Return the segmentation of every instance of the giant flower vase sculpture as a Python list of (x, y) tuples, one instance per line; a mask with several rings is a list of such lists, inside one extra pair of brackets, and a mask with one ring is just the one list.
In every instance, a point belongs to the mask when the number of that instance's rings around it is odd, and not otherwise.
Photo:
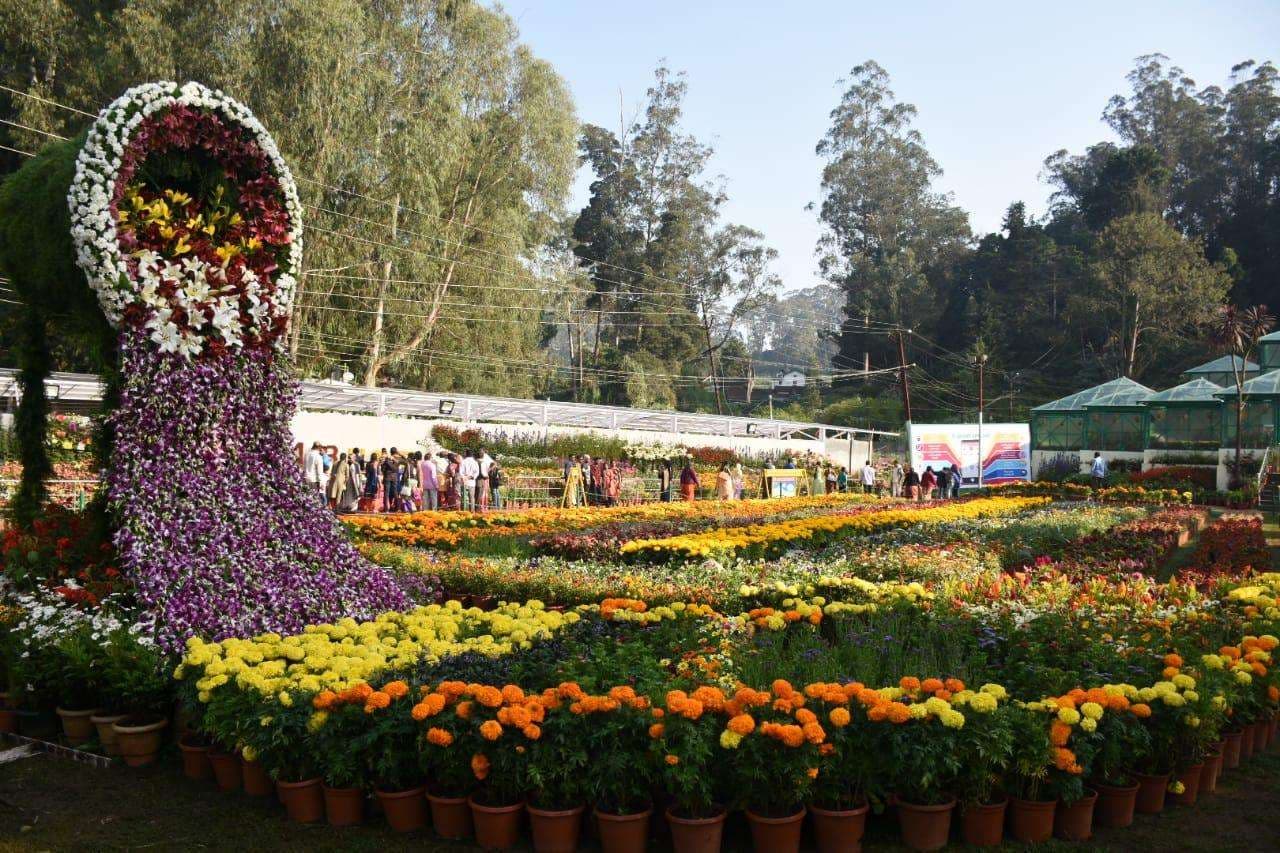
[(106, 475), (113, 543), (162, 644), (173, 649), (194, 635), (215, 639), (271, 631), (294, 632), (311, 623), (349, 616), (363, 619), (409, 603), (391, 574), (364, 561), (345, 539), (317, 490), (305, 484), (291, 450), (289, 423), (295, 410), (296, 388), (283, 347), (301, 256), (301, 209), (291, 174), (268, 133), (241, 103), (199, 84), (155, 83), (132, 88), (101, 112), (79, 149), (66, 198), (76, 261), (115, 335), (119, 359), (118, 402), (107, 418), (115, 436)]

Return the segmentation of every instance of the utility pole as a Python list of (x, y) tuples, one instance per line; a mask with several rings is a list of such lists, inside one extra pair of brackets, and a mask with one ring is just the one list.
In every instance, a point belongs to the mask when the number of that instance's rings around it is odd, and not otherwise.
[[(904, 332), (900, 329), (898, 333), (898, 349), (900, 365), (900, 378), (902, 389), (904, 411), (906, 421), (910, 422), (913, 420), (905, 355)], [(911, 329), (907, 329), (906, 333), (910, 333)]]
[(983, 431), (985, 400), (984, 391), (984, 380), (985, 364), (987, 357), (985, 353), (979, 353), (976, 359), (978, 374), (978, 487), (981, 488), (983, 484), (983, 466), (984, 462), (983, 451)]

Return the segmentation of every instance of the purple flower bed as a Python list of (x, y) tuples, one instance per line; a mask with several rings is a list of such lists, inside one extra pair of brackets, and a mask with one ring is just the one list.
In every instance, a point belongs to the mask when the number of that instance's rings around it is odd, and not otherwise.
[(107, 480), (121, 562), (154, 622), (158, 642), (174, 650), (194, 635), (216, 639), (248, 636), (266, 631), (296, 632), (305, 625), (350, 616), (359, 620), (412, 603), (391, 573), (366, 562), (348, 542), (316, 489), (306, 485), (292, 452), (289, 422), (295, 409), (296, 387), (282, 358), (263, 348), (193, 360), (158, 352), (142, 330), (126, 328), (121, 333), (122, 392), (119, 408), (109, 416), (116, 432), (116, 446)]

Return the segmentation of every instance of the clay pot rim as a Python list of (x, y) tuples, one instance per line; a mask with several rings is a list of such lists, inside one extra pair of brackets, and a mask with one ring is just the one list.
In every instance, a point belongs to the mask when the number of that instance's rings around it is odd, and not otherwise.
[[(60, 706), (56, 706), (55, 713), (61, 717), (91, 717), (103, 710), (101, 707), (94, 707), (82, 710), (78, 709), (66, 709)], [(121, 715), (122, 717), (128, 715)]]
[(780, 824), (796, 822), (802, 820), (807, 815), (807, 808), (802, 804), (799, 811), (784, 817), (766, 817), (758, 814), (750, 809), (744, 809), (745, 813), (749, 819), (758, 823), (775, 825)]
[(811, 812), (817, 815), (838, 817), (843, 816), (855, 816), (866, 813), (870, 810), (870, 802), (864, 797), (861, 804), (851, 809), (829, 809), (814, 803), (808, 804), (807, 808)]
[(727, 819), (728, 811), (727, 807), (716, 805), (717, 813), (711, 816), (697, 818), (683, 817), (675, 813), (675, 807), (668, 807), (664, 812), (665, 817), (669, 820), (685, 825), (695, 826), (702, 825), (709, 825), (723, 822)]
[(966, 812), (971, 810), (982, 811), (994, 811), (1005, 808), (1009, 805), (1011, 798), (1006, 793), (996, 802), (988, 802), (960, 803), (961, 812)]
[(912, 810), (926, 812), (939, 812), (949, 810), (955, 808), (957, 804), (957, 800), (953, 797), (946, 802), (941, 804), (915, 804), (898, 796), (897, 801), (899, 806), (905, 806)]
[(1054, 809), (1060, 801), (1056, 799), (1050, 800), (1029, 800), (1018, 797), (1010, 797), (1010, 804), (1019, 806), (1033, 810), (1041, 811), (1045, 811)]
[(196, 737), (190, 734), (186, 734), (178, 739), (178, 746), (184, 752), (211, 752), (212, 746), (209, 744), (192, 743), (191, 741)]
[(432, 793), (428, 786), (426, 794), (428, 800), (448, 805), (466, 804), (469, 800), (469, 795), (456, 796), (441, 795)]
[(310, 779), (298, 781), (287, 781), (283, 779), (276, 779), (277, 786), (290, 790), (300, 789), (305, 787), (309, 787), (322, 785), (322, 780), (319, 776)]
[(1172, 773), (1169, 772), (1161, 774), (1148, 774), (1132, 771), (1131, 774), (1138, 780), (1139, 784), (1145, 783), (1153, 783), (1160, 780), (1166, 782), (1172, 777)]
[(467, 797), (467, 801), (471, 808), (487, 814), (506, 814), (523, 810), (526, 804), (522, 801), (518, 801), (514, 804), (499, 806), (494, 806), (484, 805), (476, 801), (474, 795)]
[(1068, 803), (1060, 799), (1058, 802), (1066, 808), (1072, 808), (1087, 803), (1095, 802), (1100, 796), (1100, 791), (1090, 787), (1086, 787), (1084, 796), (1070, 803)]
[[(122, 725), (122, 721), (118, 721), (112, 724), (115, 731), (119, 734), (140, 734), (160, 731), (164, 729), (169, 725), (169, 721), (167, 717), (160, 717), (159, 719), (151, 723), (139, 725)], [(126, 715), (127, 720), (135, 715)]]
[(568, 809), (544, 809), (537, 807), (530, 801), (526, 800), (526, 808), (529, 813), (540, 817), (570, 817), (584, 813), (587, 807), (585, 802), (575, 807)]
[(322, 787), (326, 793), (347, 796), (361, 796), (365, 793), (363, 788), (356, 786), (334, 788), (322, 783)]
[(426, 783), (407, 789), (395, 791), (390, 791), (375, 787), (374, 794), (381, 799), (397, 799), (421, 796), (426, 792)]
[(1135, 793), (1140, 787), (1140, 783), (1136, 781), (1128, 786), (1122, 786), (1112, 785), (1102, 782), (1094, 782), (1093, 786), (1099, 794), (1106, 792), (1121, 794)]
[(113, 724), (118, 721), (127, 718), (127, 714), (108, 713), (104, 714), (96, 714), (89, 719), (95, 724)]
[(653, 812), (653, 805), (649, 804), (647, 808), (642, 811), (619, 814), (610, 812), (603, 810), (598, 806), (594, 807), (594, 812), (597, 818), (610, 821), (622, 822), (642, 819), (650, 817)]

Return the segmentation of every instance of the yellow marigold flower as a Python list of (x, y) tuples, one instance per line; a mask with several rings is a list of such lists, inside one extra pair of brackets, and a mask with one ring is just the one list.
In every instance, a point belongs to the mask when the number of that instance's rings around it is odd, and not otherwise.
[(1097, 728), (1097, 720), (1087, 717), (1080, 722), (1080, 728), (1086, 732), (1094, 732)]
[(725, 728), (720, 735), (720, 744), (723, 748), (730, 749), (737, 749), (742, 740), (742, 735)]
[(307, 727), (310, 732), (314, 733), (320, 730), (325, 724), (329, 717), (329, 712), (325, 711), (316, 711), (308, 718)]
[(1099, 704), (1095, 702), (1084, 702), (1080, 709), (1081, 713), (1087, 718), (1096, 721), (1102, 718), (1105, 709)]
[(1057, 717), (1060, 721), (1068, 725), (1074, 725), (1080, 721), (1080, 713), (1073, 708), (1063, 707), (1058, 710)]

